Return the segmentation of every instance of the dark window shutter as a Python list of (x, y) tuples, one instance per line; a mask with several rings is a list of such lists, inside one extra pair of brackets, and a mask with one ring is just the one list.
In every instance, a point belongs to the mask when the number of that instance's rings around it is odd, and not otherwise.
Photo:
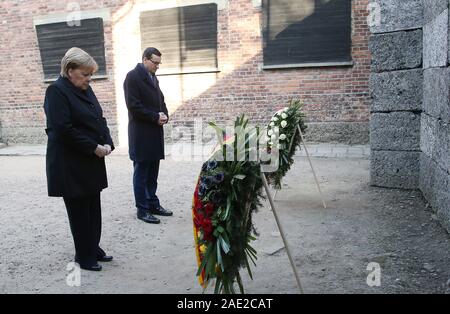
[(141, 37), (142, 50), (148, 47), (154, 47), (160, 50), (163, 55), (162, 60), (164, 70), (181, 70), (187, 68), (217, 68), (217, 4), (213, 3), (211, 4), (205, 4), (143, 12), (140, 17)]
[(67, 22), (37, 25), (36, 28), (39, 46), (43, 67), (45, 79), (52, 79), (58, 77), (60, 73), (60, 67), (61, 61), (68, 49), (75, 47), (83, 49), (93, 57), (97, 63), (99, 67), (97, 74), (104, 75), (106, 73), (103, 20), (100, 18), (82, 20), (79, 26), (69, 26)]
[(312, 63), (343, 62), (351, 62), (351, 0), (332, 0), (328, 1), (314, 0), (312, 4), (310, 0), (263, 0), (264, 23), (263, 27), (264, 49), (264, 65), (278, 65)]

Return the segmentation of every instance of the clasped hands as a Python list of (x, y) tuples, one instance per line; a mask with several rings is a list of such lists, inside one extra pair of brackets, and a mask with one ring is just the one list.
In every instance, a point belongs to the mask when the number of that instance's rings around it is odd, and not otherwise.
[(111, 152), (111, 146), (108, 144), (101, 145), (99, 144), (96, 149), (94, 153), (100, 158), (102, 158), (110, 154)]
[(168, 119), (168, 118), (164, 112), (159, 112), (159, 117), (158, 124), (162, 126), (163, 125), (167, 123)]

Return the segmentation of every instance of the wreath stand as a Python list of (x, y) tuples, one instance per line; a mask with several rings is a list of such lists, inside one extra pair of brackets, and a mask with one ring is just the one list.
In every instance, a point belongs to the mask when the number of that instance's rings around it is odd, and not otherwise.
[[(316, 173), (311, 160), (306, 144), (304, 140), (303, 134), (299, 125), (297, 125), (297, 127), (296, 131), (292, 137), (291, 139), (289, 151), (291, 151), (295, 136), (298, 130), (301, 139), (299, 145), (300, 150), (301, 148), (301, 144), (303, 144), (307, 158), (309, 162), (319, 193), (321, 197), (323, 207), (326, 209), (326, 204), (319, 184)], [(278, 191), (276, 188), (273, 196), (273, 200), (275, 200)]]
[(261, 172), (261, 178), (263, 182), (264, 187), (270, 203), (276, 222), (282, 238), (289, 260), (295, 276), (297, 284), (300, 294), (303, 294), (303, 290), (301, 285), (299, 276), (293, 259), (290, 251), (289, 246), (282, 227), (280, 222), (278, 216), (274, 203), (265, 174)]
[[(279, 220), (276, 208), (274, 204), (276, 194), (279, 190), (275, 190), (273, 197), (268, 184), (265, 174), (261, 171), (261, 177), (265, 190), (267, 196), (273, 213), (285, 247), (291, 266), (293, 270), (299, 292), (302, 294), (304, 293), (301, 284), (298, 272), (289, 247), (288, 243), (281, 224)], [(294, 140), (297, 130), (299, 133), (301, 140), (299, 144), (301, 150), (301, 143), (303, 144), (310, 166), (313, 173), (314, 178), (321, 197), (323, 207), (326, 209), (326, 205), (315, 171), (304, 139), (303, 134), (299, 125), (297, 125), (296, 131), (292, 137), (290, 144), (290, 149), (291, 151)]]

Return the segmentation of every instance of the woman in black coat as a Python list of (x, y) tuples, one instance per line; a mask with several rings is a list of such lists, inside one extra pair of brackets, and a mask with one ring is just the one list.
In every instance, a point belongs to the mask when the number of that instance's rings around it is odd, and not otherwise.
[(63, 197), (68, 215), (75, 246), (75, 262), (79, 263), (82, 269), (98, 271), (102, 269), (98, 261), (111, 261), (113, 256), (108, 256), (99, 246), (101, 234), (101, 209), (100, 192), (107, 187), (107, 178), (104, 157), (110, 154), (114, 147), (107, 124), (97, 99), (92, 89), (89, 85), (92, 75), (98, 68), (94, 59), (84, 51), (78, 48), (70, 48), (61, 61), (61, 75), (58, 80), (48, 87), (46, 92), (44, 106), (47, 122), (46, 132), (48, 137), (46, 160), (46, 166), (48, 189), (49, 196)]

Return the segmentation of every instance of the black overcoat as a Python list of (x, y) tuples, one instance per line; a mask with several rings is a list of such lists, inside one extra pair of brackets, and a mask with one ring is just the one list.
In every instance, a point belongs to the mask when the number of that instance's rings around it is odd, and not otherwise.
[(163, 126), (158, 125), (159, 116), (159, 112), (164, 112), (169, 117), (165, 102), (164, 101), (164, 96), (159, 87), (159, 83), (153, 84), (148, 73), (145, 69), (142, 64), (138, 64), (135, 68), (128, 73), (124, 82), (124, 92), (126, 104), (128, 109), (129, 121), (128, 127), (129, 153), (130, 159), (137, 162), (154, 161), (164, 159), (164, 133)]
[(76, 88), (67, 78), (61, 77), (46, 89), (44, 105), (47, 126), (46, 131), (48, 137), (46, 159), (46, 167), (48, 191), (48, 196), (70, 197), (74, 198), (92, 195), (107, 187), (107, 178), (104, 158), (97, 157), (94, 152), (98, 144), (109, 144), (113, 150), (114, 146), (106, 120), (103, 116), (102, 109), (91, 87), (86, 91)]

